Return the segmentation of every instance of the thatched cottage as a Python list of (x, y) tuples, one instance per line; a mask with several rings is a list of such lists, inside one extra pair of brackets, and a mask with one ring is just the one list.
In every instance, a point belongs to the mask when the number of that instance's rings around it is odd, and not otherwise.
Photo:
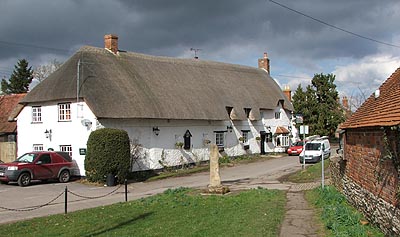
[(139, 144), (142, 149), (141, 157), (134, 161), (133, 170), (157, 169), (163, 166), (172, 166), (209, 159), (208, 143), (216, 143), (229, 157), (249, 153), (264, 153), (286, 148), (289, 144), (289, 134), (291, 130), (291, 114), (293, 107), (290, 101), (275, 81), (269, 76), (269, 60), (266, 54), (258, 62), (259, 68), (195, 59), (184, 59), (154, 56), (118, 50), (118, 37), (114, 35), (105, 35), (105, 48), (85, 46), (78, 51), (55, 72), (29, 92), (21, 102), (25, 107), (18, 116), (18, 138), (19, 154), (33, 150), (45, 150), (50, 149), (68, 151), (79, 164), (82, 175), (87, 140), (91, 131), (105, 127), (119, 128), (127, 131), (133, 143)]

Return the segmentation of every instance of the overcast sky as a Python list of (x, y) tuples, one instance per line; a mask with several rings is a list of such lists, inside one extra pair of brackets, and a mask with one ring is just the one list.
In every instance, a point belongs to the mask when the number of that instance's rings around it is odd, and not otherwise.
[[(300, 83), (304, 86), (310, 84), (312, 76), (316, 73), (334, 73), (340, 95), (355, 96), (361, 92), (368, 96), (392, 73), (400, 66), (400, 1), (392, 0), (377, 1), (373, 0), (303, 0), (299, 1), (279, 0), (275, 1), (299, 12), (354, 34), (346, 33), (301, 15), (268, 0), (144, 0), (138, 1), (112, 0), (0, 0), (0, 78), (9, 77), (18, 59), (26, 58), (33, 67), (48, 63), (54, 59), (64, 61), (83, 45), (104, 47), (103, 35), (112, 33), (119, 35), (119, 49), (155, 55), (185, 58), (194, 57), (194, 52), (190, 48), (202, 49), (197, 53), (201, 60), (211, 60), (257, 67), (257, 59), (267, 52), (271, 62), (271, 75), (282, 85), (289, 85), (294, 91)], [(356, 37), (355, 33), (372, 40)]]

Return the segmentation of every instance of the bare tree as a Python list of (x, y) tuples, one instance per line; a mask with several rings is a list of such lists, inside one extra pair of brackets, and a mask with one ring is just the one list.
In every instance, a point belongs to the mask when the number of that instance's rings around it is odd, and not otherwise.
[(61, 67), (62, 63), (57, 60), (58, 59), (54, 59), (49, 63), (44, 65), (40, 65), (34, 69), (33, 76), (34, 74), (34, 78), (40, 82), (41, 82), (48, 77), (48, 76), (59, 68)]
[(358, 85), (357, 87), (358, 89), (358, 93), (354, 93), (354, 90), (352, 93), (349, 99), (349, 102), (350, 110), (354, 112), (355, 111), (364, 103), (367, 98), (366, 93), (366, 91), (361, 89)]

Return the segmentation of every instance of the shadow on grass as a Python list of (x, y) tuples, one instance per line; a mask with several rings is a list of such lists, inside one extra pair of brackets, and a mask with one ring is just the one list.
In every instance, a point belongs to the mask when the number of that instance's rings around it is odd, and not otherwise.
[(123, 222), (117, 224), (113, 226), (103, 230), (92, 233), (90, 233), (85, 235), (83, 235), (87, 237), (92, 236), (98, 236), (106, 233), (110, 231), (115, 230), (119, 228), (132, 223), (139, 220), (144, 219), (152, 214), (154, 212), (148, 212), (150, 213), (145, 213), (136, 217)]

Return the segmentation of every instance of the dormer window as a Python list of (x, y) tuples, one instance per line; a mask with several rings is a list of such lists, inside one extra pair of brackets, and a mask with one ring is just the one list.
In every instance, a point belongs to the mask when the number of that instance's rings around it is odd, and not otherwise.
[(231, 113), (233, 109), (233, 107), (226, 106), (226, 111), (227, 111), (229, 118), (231, 115)]
[(275, 112), (275, 119), (280, 119), (281, 117), (281, 112)]
[(249, 118), (250, 114), (251, 108), (244, 108), (245, 114), (246, 114), (246, 118)]

